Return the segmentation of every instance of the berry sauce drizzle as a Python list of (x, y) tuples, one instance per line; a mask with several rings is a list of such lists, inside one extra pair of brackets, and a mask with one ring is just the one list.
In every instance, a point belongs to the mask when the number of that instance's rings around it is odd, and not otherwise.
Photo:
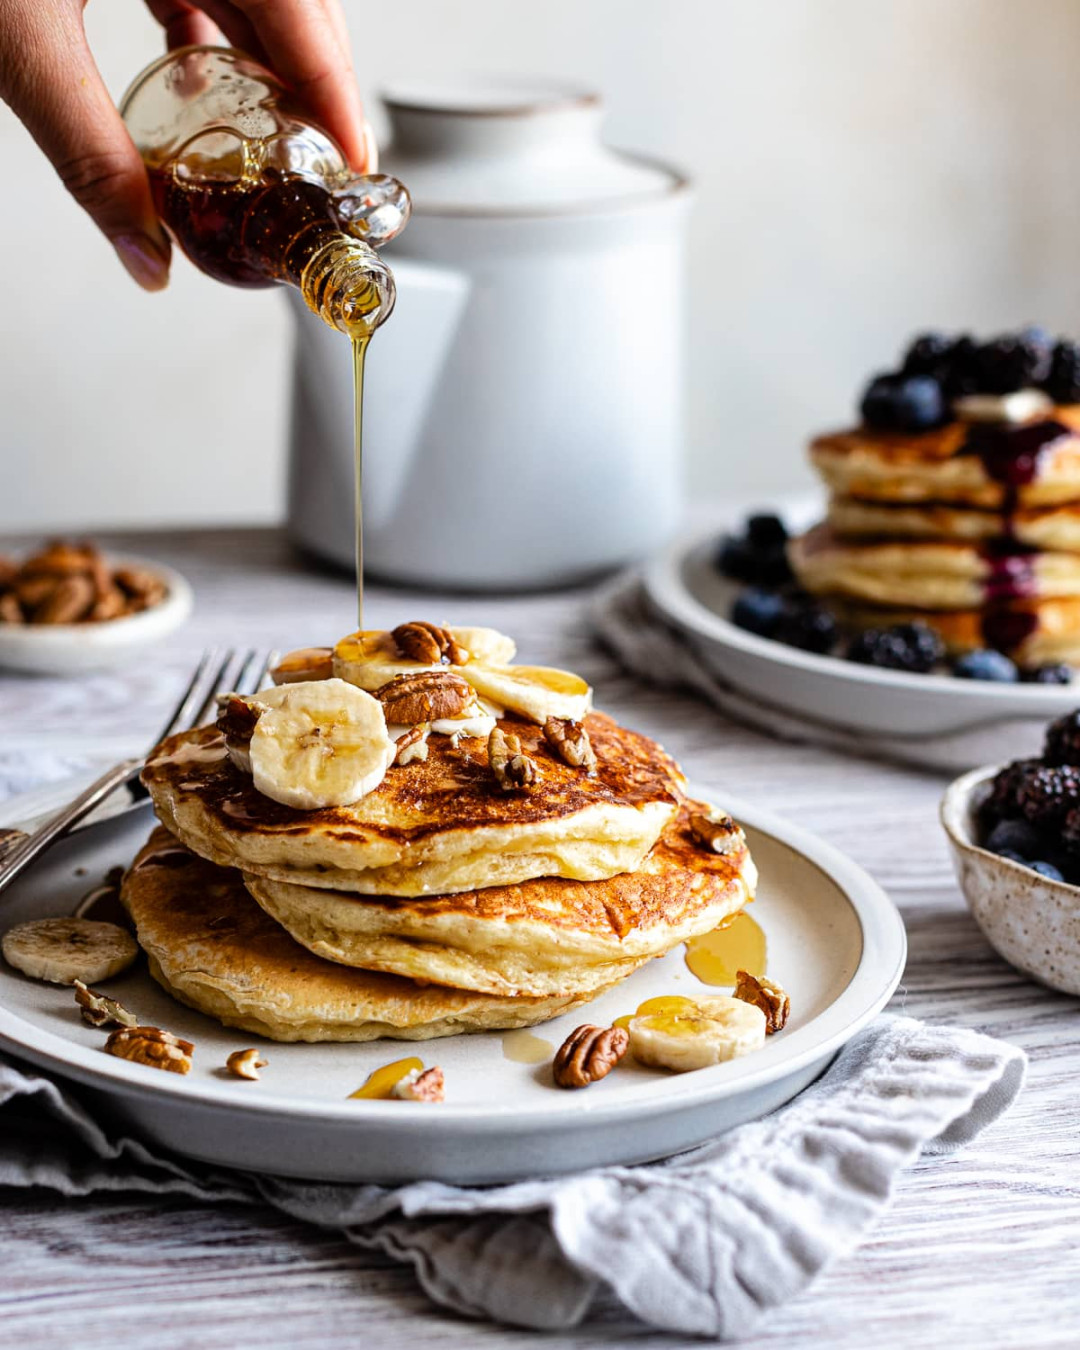
[(989, 573), (985, 586), (985, 605), (981, 626), (985, 645), (1012, 654), (1039, 626), (1036, 613), (1013, 606), (1013, 601), (1033, 598), (1036, 593), (1034, 558), (1037, 551), (1015, 544), (1015, 517), (1019, 506), (1019, 490), (1036, 479), (1046, 448), (1072, 432), (1057, 420), (1049, 419), (1019, 426), (973, 425), (969, 430), (964, 450), (979, 457), (987, 476), (1004, 487), (1003, 515), (1005, 542), (986, 551)]

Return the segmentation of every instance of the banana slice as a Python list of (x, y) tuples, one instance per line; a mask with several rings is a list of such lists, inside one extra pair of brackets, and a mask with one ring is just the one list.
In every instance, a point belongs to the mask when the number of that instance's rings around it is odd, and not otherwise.
[(252, 733), (249, 751), (254, 787), (266, 797), (300, 810), (314, 810), (353, 803), (380, 786), (396, 750), (388, 734), (381, 704), (375, 698), (340, 679), (331, 679), (284, 685), (273, 691), (272, 705), (262, 712)]
[(50, 918), (20, 924), (8, 930), (0, 941), (0, 948), (7, 963), (30, 977), (58, 984), (73, 984), (76, 980), (88, 985), (99, 983), (121, 972), (133, 963), (139, 952), (138, 944), (125, 929), (111, 923), (75, 918)]
[(727, 996), (717, 996), (693, 1000), (691, 1006), (677, 1010), (636, 1017), (629, 1022), (630, 1050), (639, 1062), (680, 1072), (691, 1071), (715, 1065), (760, 1049), (765, 1044), (766, 1018), (759, 1007)]
[(269, 672), (272, 680), (275, 685), (331, 678), (332, 674), (332, 649), (323, 647), (314, 647), (295, 650), (286, 654)]
[(526, 666), (489, 666), (470, 663), (459, 672), (485, 699), (542, 725), (550, 717), (582, 720), (590, 711), (592, 704), (592, 689), (585, 681), (573, 673), (553, 668)]
[[(398, 675), (422, 670), (446, 668), (438, 665), (426, 665), (403, 656), (390, 632), (378, 630), (368, 630), (352, 634), (337, 643), (333, 655), (333, 675), (366, 690), (374, 691)], [(493, 629), (478, 627), (451, 628), (446, 630), (469, 655), (467, 666), (454, 668), (462, 673), (474, 663), (506, 664), (513, 660), (516, 650), (513, 640)]]

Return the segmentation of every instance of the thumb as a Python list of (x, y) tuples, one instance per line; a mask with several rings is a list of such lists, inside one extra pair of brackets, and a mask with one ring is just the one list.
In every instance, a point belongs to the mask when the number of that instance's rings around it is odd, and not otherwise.
[[(57, 22), (44, 16), (39, 30), (23, 34), (21, 60), (8, 66), (1, 93), (55, 167), (63, 183), (113, 245), (127, 271), (146, 290), (159, 290), (167, 284), (170, 252), (169, 240), (156, 216), (144, 165), (101, 79), (79, 23)], [(53, 5), (40, 6), (47, 14)]]

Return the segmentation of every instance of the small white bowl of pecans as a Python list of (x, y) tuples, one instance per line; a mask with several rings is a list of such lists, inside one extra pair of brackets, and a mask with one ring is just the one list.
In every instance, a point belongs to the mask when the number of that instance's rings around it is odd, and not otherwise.
[(133, 652), (156, 641), (177, 628), (190, 615), (193, 599), (190, 586), (179, 574), (162, 564), (137, 557), (104, 555), (94, 544), (54, 541), (20, 559), (0, 556), (0, 667), (34, 674), (75, 675), (108, 668), (126, 661)]

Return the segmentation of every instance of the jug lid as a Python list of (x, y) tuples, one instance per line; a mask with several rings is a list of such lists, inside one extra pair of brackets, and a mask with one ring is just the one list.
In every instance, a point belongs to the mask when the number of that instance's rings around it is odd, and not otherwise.
[(687, 182), (676, 170), (650, 159), (611, 148), (601, 140), (603, 104), (596, 92), (555, 81), (471, 77), (451, 82), (402, 82), (385, 89), (381, 95), (390, 119), (392, 139), (380, 159), (383, 167), (407, 184), (416, 214), (491, 215), (549, 215), (637, 205), (682, 188)]

